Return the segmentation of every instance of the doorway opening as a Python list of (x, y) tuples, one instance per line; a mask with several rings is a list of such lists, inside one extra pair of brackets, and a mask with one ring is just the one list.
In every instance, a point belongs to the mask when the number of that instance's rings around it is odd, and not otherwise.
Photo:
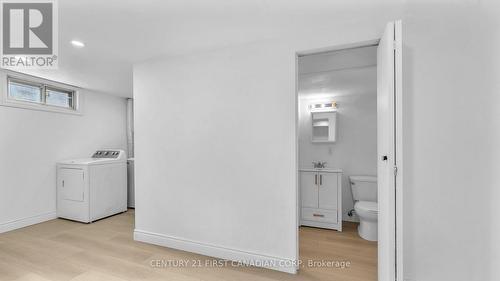
[[(390, 22), (381, 39), (327, 49), (297, 53), (297, 112), (298, 182), (298, 230), (299, 256), (302, 266), (298, 269), (313, 274), (327, 274), (350, 280), (402, 280), (402, 255), (402, 233), (401, 229), (402, 215), (401, 170), (402, 163), (401, 108), (401, 22)], [(333, 267), (310, 269), (307, 265), (315, 265), (326, 259), (332, 262)]]

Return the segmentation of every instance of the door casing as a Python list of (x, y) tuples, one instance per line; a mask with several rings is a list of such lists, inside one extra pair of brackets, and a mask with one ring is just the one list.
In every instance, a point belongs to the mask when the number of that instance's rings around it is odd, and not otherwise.
[[(404, 280), (403, 267), (403, 124), (403, 104), (402, 81), (402, 21), (398, 20), (387, 24), (393, 24), (395, 41), (394, 48), (394, 79), (395, 83), (394, 88), (395, 100), (394, 104), (395, 120), (395, 165), (397, 168), (397, 175), (395, 175), (395, 221), (389, 226), (395, 237), (395, 245), (385, 245), (382, 247), (390, 247), (384, 250), (393, 252), (394, 271), (380, 274), (380, 270), (385, 271), (384, 265), (387, 261), (378, 259), (378, 264), (379, 276), (388, 276), (384, 281)], [(342, 50), (360, 48), (374, 46), (378, 46), (380, 38), (356, 42), (331, 47), (321, 48), (311, 50), (299, 51), (295, 53), (295, 98), (296, 152), (295, 158), (298, 166), (299, 133), (298, 126), (298, 98), (299, 90), (298, 83), (299, 79), (298, 64), (298, 58), (304, 56)], [(299, 194), (300, 190), (299, 181), (299, 172), (296, 171), (297, 184), (295, 188), (297, 197), (296, 223), (297, 251), (299, 251)], [(388, 215), (379, 213), (379, 216)], [(300, 257), (299, 252), (297, 252), (297, 257)], [(379, 194), (379, 196), (384, 196), (384, 194)]]

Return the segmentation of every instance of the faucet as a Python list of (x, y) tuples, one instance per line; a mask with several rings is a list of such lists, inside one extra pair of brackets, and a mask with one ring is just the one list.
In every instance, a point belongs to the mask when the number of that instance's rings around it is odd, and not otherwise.
[(326, 168), (326, 166), (327, 162), (315, 161), (312, 162), (314, 168), (319, 168), (317, 169)]

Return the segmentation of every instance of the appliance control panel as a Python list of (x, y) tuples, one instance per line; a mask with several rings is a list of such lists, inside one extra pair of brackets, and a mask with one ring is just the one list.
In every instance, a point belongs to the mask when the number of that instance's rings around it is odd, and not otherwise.
[(109, 158), (114, 159), (119, 158), (121, 153), (123, 153), (123, 151), (117, 150), (97, 150), (92, 156), (92, 158)]

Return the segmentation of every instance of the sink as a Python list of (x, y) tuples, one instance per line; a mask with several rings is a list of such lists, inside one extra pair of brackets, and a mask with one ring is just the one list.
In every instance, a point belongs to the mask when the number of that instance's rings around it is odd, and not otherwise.
[(336, 173), (340, 173), (344, 172), (340, 169), (334, 168), (321, 168), (307, 167), (305, 168), (300, 168), (299, 171), (306, 172), (327, 172)]

